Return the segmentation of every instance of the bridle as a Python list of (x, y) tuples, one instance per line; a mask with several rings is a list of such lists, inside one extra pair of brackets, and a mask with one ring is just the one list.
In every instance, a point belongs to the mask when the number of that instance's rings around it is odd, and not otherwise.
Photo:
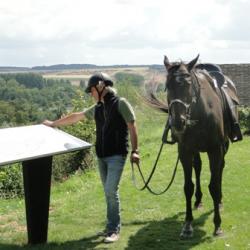
[(171, 124), (172, 116), (172, 112), (173, 106), (177, 104), (181, 104), (184, 107), (185, 111), (184, 126), (188, 126), (189, 127), (194, 125), (199, 121), (197, 120), (193, 120), (191, 119), (191, 115), (193, 107), (197, 102), (200, 96), (200, 86), (196, 75), (195, 72), (191, 71), (191, 75), (192, 81), (191, 79), (192, 95), (191, 97), (192, 99), (190, 103), (185, 102), (180, 99), (174, 99), (170, 101), (169, 106), (169, 116), (170, 126)]
[(191, 107), (190, 109), (191, 104), (188, 104), (179, 99), (174, 99), (170, 102), (169, 107), (169, 120), (172, 121), (172, 107), (176, 104), (181, 104), (185, 109), (184, 127), (185, 126), (187, 126), (189, 122), (190, 124)]

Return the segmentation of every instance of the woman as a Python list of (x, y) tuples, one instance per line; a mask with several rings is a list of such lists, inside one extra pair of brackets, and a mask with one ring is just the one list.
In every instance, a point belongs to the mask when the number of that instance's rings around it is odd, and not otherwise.
[(130, 134), (131, 150), (130, 161), (139, 164), (138, 139), (134, 112), (131, 106), (125, 98), (121, 98), (117, 96), (116, 91), (112, 88), (113, 82), (107, 74), (103, 73), (96, 73), (90, 77), (85, 93), (90, 93), (97, 103), (84, 111), (73, 113), (55, 121), (46, 120), (42, 123), (48, 126), (55, 127), (69, 125), (85, 119), (95, 119), (96, 127), (96, 152), (98, 160), (98, 165), (101, 179), (103, 186), (106, 199), (107, 211), (107, 220), (106, 229), (98, 234), (104, 236), (104, 242), (111, 243), (118, 240), (121, 226), (120, 213), (119, 184), (128, 152), (128, 133)]

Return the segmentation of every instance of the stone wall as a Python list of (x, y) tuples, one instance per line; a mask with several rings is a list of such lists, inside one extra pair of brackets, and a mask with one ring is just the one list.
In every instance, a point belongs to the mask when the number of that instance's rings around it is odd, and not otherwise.
[(232, 79), (236, 86), (241, 105), (246, 105), (250, 106), (250, 64), (222, 64), (220, 65), (224, 73), (230, 77)]

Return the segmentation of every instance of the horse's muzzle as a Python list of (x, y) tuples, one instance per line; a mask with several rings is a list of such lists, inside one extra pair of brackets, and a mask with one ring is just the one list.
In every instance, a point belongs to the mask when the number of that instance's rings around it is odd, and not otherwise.
[(171, 120), (171, 125), (174, 129), (175, 130), (180, 133), (180, 132), (184, 132), (186, 128), (186, 117), (183, 115), (181, 115), (181, 116), (177, 118), (177, 117)]

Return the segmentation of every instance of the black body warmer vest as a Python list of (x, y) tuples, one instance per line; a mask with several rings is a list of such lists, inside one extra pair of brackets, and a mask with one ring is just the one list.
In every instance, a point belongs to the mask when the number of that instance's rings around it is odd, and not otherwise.
[(127, 155), (128, 151), (128, 130), (127, 125), (121, 114), (119, 112), (118, 108), (119, 102), (119, 98), (115, 96), (115, 95), (111, 93), (107, 93), (104, 97), (104, 103), (100, 103), (96, 105), (95, 110), (96, 134), (96, 153), (98, 157), (104, 157), (116, 155)]

